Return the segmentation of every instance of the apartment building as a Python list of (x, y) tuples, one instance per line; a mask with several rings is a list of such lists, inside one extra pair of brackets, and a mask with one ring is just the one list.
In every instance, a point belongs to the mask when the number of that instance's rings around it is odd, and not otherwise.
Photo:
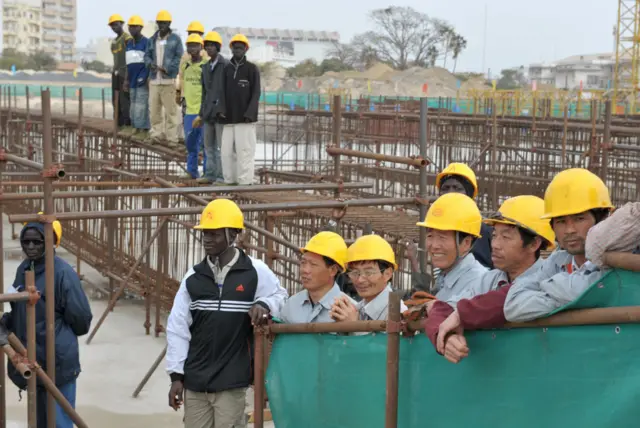
[(55, 57), (58, 61), (65, 62), (72, 62), (75, 57), (76, 35), (77, 23), (76, 19), (77, 13), (76, 0), (42, 0), (42, 49), (47, 53)]
[(77, 13), (76, 0), (2, 0), (3, 11), (2, 22), (3, 49), (12, 48), (25, 53), (31, 53), (40, 50), (51, 55), (61, 62), (69, 62), (73, 61), (75, 54), (76, 36), (76, 17)]
[(2, 35), (3, 41), (2, 45), (3, 49), (13, 49), (25, 53), (32, 53), (41, 48), (42, 38), (42, 7), (41, 0), (2, 0)]

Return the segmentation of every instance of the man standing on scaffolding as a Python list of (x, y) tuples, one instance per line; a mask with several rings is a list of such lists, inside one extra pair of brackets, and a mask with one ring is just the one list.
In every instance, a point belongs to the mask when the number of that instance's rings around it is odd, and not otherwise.
[[(56, 256), (54, 260), (55, 314), (55, 324), (56, 386), (71, 405), (75, 409), (76, 389), (76, 380), (80, 372), (79, 350), (77, 337), (86, 334), (89, 330), (92, 317), (91, 309), (76, 272), (67, 262)], [(18, 267), (13, 285), (8, 293), (25, 291), (25, 273), (31, 269), (35, 274), (35, 285), (41, 297), (36, 304), (36, 360), (46, 371), (46, 347), (45, 332), (46, 328), (45, 309), (46, 294), (45, 285), (45, 253), (44, 226), (40, 223), (27, 223), (20, 233), (21, 246), (26, 258)], [(3, 314), (0, 326), (0, 345), (4, 344), (5, 338), (10, 331), (26, 346), (27, 340), (26, 302), (11, 302), (11, 312)], [(47, 428), (47, 391), (40, 382), (36, 390), (37, 410), (37, 428)], [(8, 360), (7, 372), (13, 383), (21, 390), (27, 389), (27, 381)], [(73, 428), (73, 422), (63, 409), (56, 402), (56, 428)], [(55, 246), (59, 247), (62, 231), (60, 223), (56, 220), (53, 224)]]
[(240, 428), (246, 426), (245, 401), (247, 388), (252, 382), (252, 356), (253, 326), (266, 322), (270, 313), (278, 314), (287, 297), (287, 293), (271, 270), (261, 261), (248, 256), (235, 246), (236, 238), (244, 228), (243, 214), (233, 200), (217, 199), (207, 205), (195, 230), (202, 230), (202, 241), (206, 255), (204, 259), (187, 272), (175, 297), (167, 325), (167, 369), (172, 382), (169, 393), (169, 406), (178, 411), (184, 396), (186, 428)]

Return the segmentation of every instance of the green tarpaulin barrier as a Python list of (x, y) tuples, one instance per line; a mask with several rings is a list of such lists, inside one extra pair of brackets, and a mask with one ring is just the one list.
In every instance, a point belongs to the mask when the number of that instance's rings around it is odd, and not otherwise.
[[(456, 366), (437, 354), (426, 337), (402, 338), (400, 354), (399, 405), (398, 428), (569, 428), (640, 427), (640, 324), (498, 330), (466, 333), (471, 355)], [(266, 387), (276, 428), (383, 428), (385, 416), (385, 383), (386, 335), (346, 336), (317, 334), (313, 335), (279, 335), (274, 342), (266, 378)], [(623, 271), (612, 271), (587, 291), (580, 299), (564, 308), (640, 305), (640, 274)]]

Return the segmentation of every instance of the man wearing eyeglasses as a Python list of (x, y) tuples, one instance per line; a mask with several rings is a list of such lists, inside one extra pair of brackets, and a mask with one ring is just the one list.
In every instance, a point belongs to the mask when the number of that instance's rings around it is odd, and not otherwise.
[[(81, 370), (79, 358), (78, 336), (82, 336), (89, 331), (92, 318), (91, 308), (81, 285), (78, 275), (68, 263), (55, 255), (54, 260), (54, 295), (56, 311), (55, 324), (56, 386), (74, 408), (76, 396), (76, 380)], [(25, 292), (26, 282), (25, 277), (27, 271), (35, 271), (35, 285), (41, 297), (36, 304), (36, 352), (37, 360), (45, 371), (47, 365), (45, 340), (46, 336), (45, 303), (46, 299), (45, 278), (45, 253), (55, 249), (46, 247), (44, 225), (40, 223), (27, 223), (20, 234), (20, 242), (26, 258), (18, 267), (13, 285), (7, 293)], [(26, 302), (11, 302), (11, 312), (5, 313), (0, 324), (0, 346), (5, 344), (8, 333), (14, 333), (26, 347), (27, 339)], [(47, 391), (39, 382), (36, 393), (37, 407), (37, 428), (47, 427)], [(21, 390), (26, 390), (27, 381), (8, 360), (8, 375), (14, 384)], [(56, 404), (56, 427), (73, 428), (73, 422), (60, 406)], [(55, 248), (59, 246), (62, 233), (61, 224), (55, 220), (53, 224)]]
[(437, 352), (445, 356), (447, 360), (456, 363), (467, 356), (469, 350), (463, 332), (465, 330), (502, 327), (506, 322), (503, 307), (508, 292), (514, 280), (536, 275), (543, 263), (540, 255), (542, 250), (554, 247), (555, 235), (548, 220), (542, 219), (544, 212), (544, 201), (536, 196), (525, 195), (507, 199), (496, 214), (484, 221), (493, 227), (492, 246), (492, 261), (495, 267), (471, 284), (457, 304), (455, 308), (443, 301), (435, 302), (425, 322), (425, 332), (436, 348)]
[[(390, 284), (393, 274), (397, 267), (393, 250), (389, 243), (377, 235), (366, 235), (357, 239), (347, 250), (347, 274), (362, 300), (355, 305), (346, 295), (338, 298), (332, 307), (330, 317), (337, 321), (380, 320), (386, 320), (388, 316), (388, 307), (389, 295), (392, 291)], [(402, 302), (400, 311), (406, 311), (406, 306)]]

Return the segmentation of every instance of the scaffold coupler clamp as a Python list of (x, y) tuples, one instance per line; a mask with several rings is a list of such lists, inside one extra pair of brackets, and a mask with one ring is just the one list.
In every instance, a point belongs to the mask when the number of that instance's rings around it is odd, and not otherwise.
[(409, 332), (408, 326), (405, 320), (397, 321), (387, 320), (386, 327), (386, 332), (389, 333), (399, 333), (401, 336), (405, 334), (408, 334)]

